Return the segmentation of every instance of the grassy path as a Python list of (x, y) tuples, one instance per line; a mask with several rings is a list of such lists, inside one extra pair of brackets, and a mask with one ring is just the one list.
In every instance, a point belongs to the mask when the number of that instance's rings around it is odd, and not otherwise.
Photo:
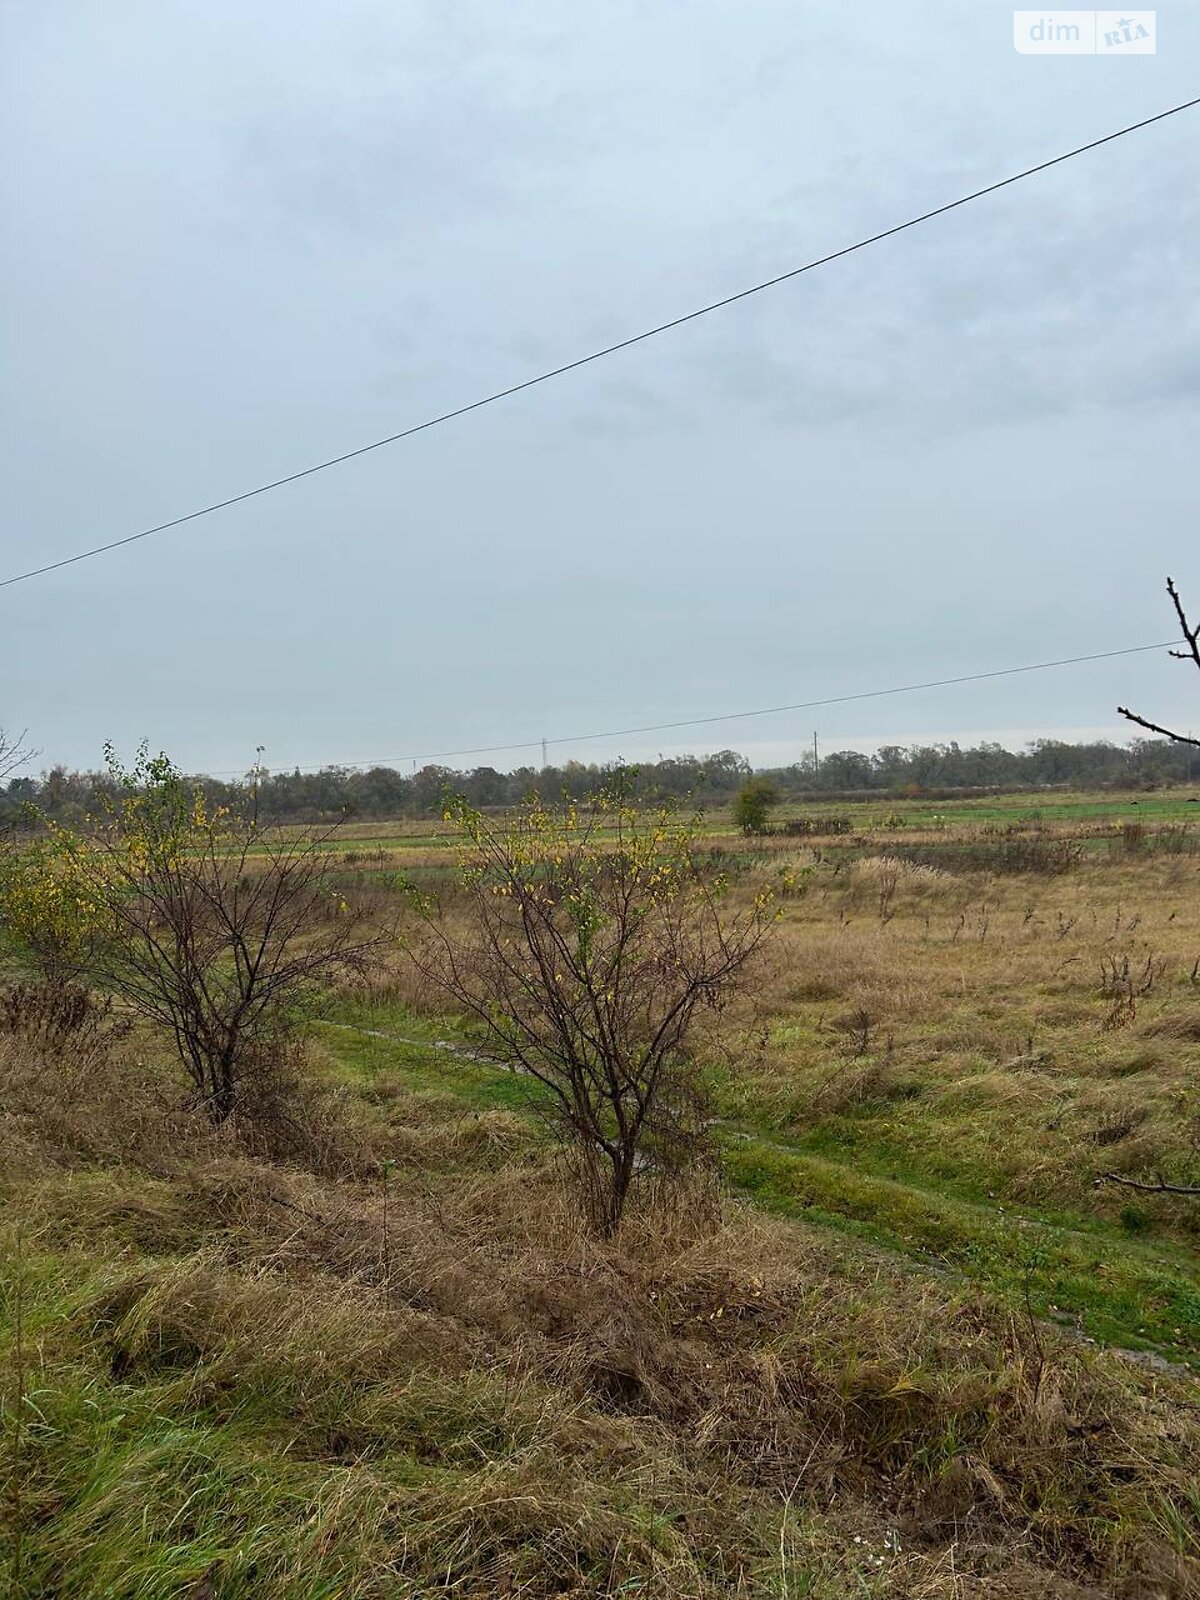
[[(840, 1232), (910, 1258), (917, 1265), (959, 1275), (964, 1282), (1006, 1301), (1015, 1311), (1057, 1321), (1098, 1342), (1127, 1349), (1156, 1352), (1170, 1360), (1200, 1367), (1200, 1261), (1195, 1252), (1171, 1241), (1132, 1236), (1093, 1217), (1047, 1216), (1031, 1208), (1004, 1207), (961, 1196), (927, 1177), (915, 1182), (871, 1172), (868, 1152), (813, 1152), (743, 1121), (717, 1124), (730, 1187), (772, 1212)], [(343, 1070), (359, 1080), (384, 1073), (399, 1077), (407, 1088), (449, 1094), (475, 1109), (527, 1110), (526, 1090), (521, 1081), (459, 1041), (409, 1015), (397, 1018), (347, 1012), (345, 1020), (317, 1022), (313, 1030)]]

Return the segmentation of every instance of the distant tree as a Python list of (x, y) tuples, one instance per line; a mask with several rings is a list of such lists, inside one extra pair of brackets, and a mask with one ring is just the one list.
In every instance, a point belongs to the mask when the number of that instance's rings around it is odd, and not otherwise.
[(482, 766), (475, 769), (464, 782), (470, 802), (480, 808), (492, 807), (504, 804), (507, 798), (508, 787), (506, 778), (497, 770), (489, 766)]
[(452, 770), (441, 765), (431, 764), (423, 767), (411, 778), (411, 790), (414, 802), (419, 812), (425, 814), (441, 814), (448, 784), (455, 775)]
[(562, 786), (560, 790), (560, 797), (577, 803), (586, 800), (597, 788), (597, 769), (570, 759), (562, 770)]
[(716, 793), (729, 793), (751, 774), (750, 764), (737, 752), (726, 749), (709, 756), (704, 763), (704, 784)]
[(355, 809), (362, 814), (377, 817), (396, 817), (404, 810), (409, 798), (409, 783), (394, 769), (376, 766), (357, 776), (352, 791), (355, 801)]
[(751, 777), (744, 782), (738, 792), (733, 805), (733, 820), (746, 835), (763, 833), (767, 825), (769, 810), (779, 802), (779, 793), (774, 783), (766, 777)]
[(687, 1049), (702, 1013), (719, 1011), (767, 934), (775, 916), (766, 892), (735, 908), (726, 901), (726, 883), (706, 863), (694, 829), (679, 824), (663, 810), (647, 812), (619, 797), (600, 795), (585, 812), (574, 806), (548, 807), (535, 800), (501, 823), (460, 802), (447, 812), (465, 840), (459, 891), (467, 899), (444, 916), (426, 902), (427, 936), (412, 947), (413, 960), (483, 1031), (489, 1052), (519, 1072), (537, 1107), (563, 1139), (572, 1159), (587, 1221), (605, 1236), (617, 1230), (635, 1179), (651, 1160), (657, 1174), (687, 1172), (707, 1145), (703, 1093)]
[[(485, 767), (466, 774), (435, 765), (410, 776), (379, 765), (365, 772), (331, 766), (319, 772), (260, 772), (257, 786), (263, 813), (276, 821), (331, 822), (346, 816), (396, 819), (407, 815), (440, 816), (446, 789), (464, 794), (473, 805), (491, 807), (517, 804), (535, 794), (554, 805), (567, 793), (579, 802), (637, 776), (634, 791), (645, 801), (668, 798), (726, 803), (752, 774), (749, 763), (735, 751), (722, 751), (702, 759), (691, 756), (666, 757), (634, 767), (572, 763), (539, 771), (528, 766), (506, 773)], [(1183, 780), (1190, 775), (1192, 762), (1190, 741), (1172, 743), (1169, 737), (1137, 739), (1125, 747), (1100, 741), (1078, 744), (1042, 739), (1017, 753), (989, 743), (961, 749), (957, 744), (881, 748), (871, 756), (853, 751), (831, 751), (818, 767), (810, 750), (791, 765), (757, 774), (774, 782), (783, 794), (891, 791), (897, 793), (976, 787), (1106, 786)], [(74, 772), (60, 766), (37, 777), (14, 778), (5, 787), (0, 767), (0, 824), (20, 821), (22, 803), (29, 800), (62, 824), (82, 826), (115, 796), (108, 773)], [(240, 807), (248, 783), (197, 777), (210, 809)]]
[(645, 770), (648, 783), (656, 793), (681, 800), (695, 797), (703, 778), (704, 771), (702, 762), (690, 754), (677, 757), (660, 758), (657, 763), (647, 766)]
[(871, 789), (875, 782), (875, 773), (870, 757), (856, 751), (836, 751), (823, 757), (819, 774), (820, 786), (824, 789), (843, 790)]
[(871, 761), (876, 779), (880, 785), (897, 787), (909, 779), (908, 754), (902, 746), (889, 745), (881, 747), (875, 751)]

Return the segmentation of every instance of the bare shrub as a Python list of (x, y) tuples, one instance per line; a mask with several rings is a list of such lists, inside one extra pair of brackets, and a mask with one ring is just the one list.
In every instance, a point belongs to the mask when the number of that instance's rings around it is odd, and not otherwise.
[(137, 1165), (161, 1174), (176, 1171), (181, 1162), (239, 1151), (330, 1177), (360, 1177), (377, 1172), (378, 1152), (364, 1117), (313, 1068), (299, 1040), (263, 1041), (243, 1056), (237, 1112), (219, 1127), (181, 1095), (170, 1067), (142, 1053), (130, 1019), (115, 1013), (111, 1001), (77, 988), (24, 984), (0, 993), (0, 1125), (8, 1168), (70, 1165), (90, 1160)]
[(1125, 996), (1131, 1000), (1148, 996), (1165, 970), (1165, 960), (1150, 952), (1141, 961), (1127, 953), (1102, 954), (1100, 958), (1100, 982), (1101, 994), (1107, 997)]
[(701, 1016), (717, 1017), (774, 919), (765, 891), (736, 907), (726, 898), (726, 885), (697, 858), (695, 832), (661, 813), (645, 813), (618, 797), (604, 797), (586, 816), (572, 806), (554, 812), (535, 802), (500, 824), (459, 803), (449, 813), (462, 830), (465, 847), (459, 886), (468, 915), (453, 922), (427, 905), (427, 937), (413, 948), (414, 961), (483, 1029), (489, 1052), (521, 1073), (534, 1092), (534, 1103), (563, 1138), (588, 1220), (603, 1235), (616, 1231), (635, 1179), (652, 1171), (661, 1182), (695, 1167), (708, 1152), (705, 1097), (688, 1049)]
[(118, 997), (139, 1016), (165, 1027), (201, 1105), (218, 1125), (237, 1109), (241, 1080), (262, 1056), (287, 1036), (300, 1001), (329, 976), (363, 969), (382, 937), (331, 888), (327, 847), (331, 833), (275, 832), (259, 827), (255, 805), (240, 813), (208, 810), (202, 797), (163, 756), (151, 760), (143, 749), (132, 771), (126, 773), (109, 750), (109, 766), (118, 794), (101, 826), (89, 836), (51, 829), (51, 856), (60, 905), (65, 898), (81, 918), (80, 961), (89, 981)]
[(781, 831), (788, 837), (818, 837), (844, 835), (850, 833), (852, 828), (852, 818), (844, 815), (793, 818), (785, 822)]

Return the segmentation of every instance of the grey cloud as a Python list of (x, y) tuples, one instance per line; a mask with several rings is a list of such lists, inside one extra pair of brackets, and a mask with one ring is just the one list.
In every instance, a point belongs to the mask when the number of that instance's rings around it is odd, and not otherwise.
[[(1156, 636), (1165, 569), (1197, 589), (1192, 487), (1197, 375), (1195, 123), (1180, 119), (558, 381), (287, 490), (5, 594), (3, 721), (26, 725), (48, 757), (94, 761), (102, 737), (159, 739), (192, 766), (234, 767), (262, 741), (277, 762), (493, 742), (563, 727), (616, 726), (845, 690)], [(791, 1), (396, 4), (115, 8), (12, 7), (0, 197), (16, 248), (0, 259), (10, 379), (0, 437), (9, 571), (121, 534), (475, 398), (813, 256), (1067, 145), (1187, 96), (1200, 12), (1173, 10), (1159, 57), (1117, 64), (1017, 58), (999, 8), (939, 0), (915, 13), (881, 0), (802, 7)], [(1124, 691), (1173, 714), (1186, 685), (1063, 677), (1029, 700), (1015, 684), (928, 708), (938, 732), (1095, 724)], [(896, 709), (897, 729), (922, 726), (915, 709)]]

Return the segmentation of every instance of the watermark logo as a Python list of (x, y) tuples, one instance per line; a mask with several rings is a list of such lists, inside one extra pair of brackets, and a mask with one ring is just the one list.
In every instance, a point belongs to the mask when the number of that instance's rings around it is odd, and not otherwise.
[(1013, 12), (1014, 47), (1021, 54), (1150, 55), (1156, 53), (1156, 11), (1085, 11), (1077, 10), (1050, 12), (1022, 10)]

